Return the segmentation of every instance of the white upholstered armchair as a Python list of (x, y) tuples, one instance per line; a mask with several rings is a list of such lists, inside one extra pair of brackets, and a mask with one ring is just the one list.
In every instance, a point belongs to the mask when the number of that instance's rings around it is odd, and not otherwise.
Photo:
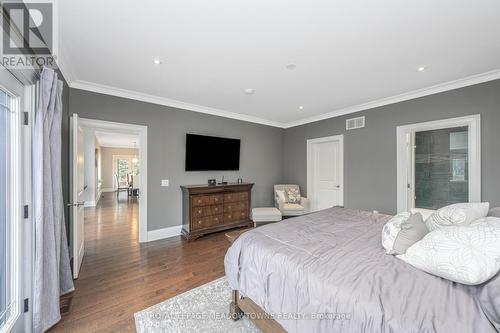
[(309, 212), (309, 201), (307, 198), (300, 196), (300, 189), (298, 185), (292, 184), (281, 184), (279, 185), (274, 185), (274, 191), (275, 205), (281, 212), (283, 216), (297, 216), (302, 215)]

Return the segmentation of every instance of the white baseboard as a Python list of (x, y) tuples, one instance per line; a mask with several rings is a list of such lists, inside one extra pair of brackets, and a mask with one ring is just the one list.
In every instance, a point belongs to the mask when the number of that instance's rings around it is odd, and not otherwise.
[(117, 191), (113, 188), (102, 188), (101, 193), (114, 192), (115, 192)]
[(84, 206), (85, 207), (96, 207), (96, 201), (85, 201)]
[(177, 236), (181, 235), (182, 224), (177, 226), (170, 227), (149, 231), (147, 233), (147, 241), (153, 241), (168, 238)]

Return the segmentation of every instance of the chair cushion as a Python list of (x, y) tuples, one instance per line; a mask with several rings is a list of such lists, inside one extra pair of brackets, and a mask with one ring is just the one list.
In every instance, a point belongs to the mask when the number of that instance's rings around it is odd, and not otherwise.
[(268, 222), (281, 221), (282, 217), (282, 215), (278, 208), (270, 207), (268, 208), (253, 208), (252, 211), (252, 221), (257, 222)]
[(293, 203), (287, 203), (283, 205), (283, 210), (296, 211), (300, 211), (304, 210), (304, 207), (302, 205)]

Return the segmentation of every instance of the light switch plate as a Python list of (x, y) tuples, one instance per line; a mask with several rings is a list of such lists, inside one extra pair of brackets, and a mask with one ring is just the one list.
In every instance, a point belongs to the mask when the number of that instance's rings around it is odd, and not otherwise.
[(163, 179), (165, 180), (161, 180), (161, 186), (164, 187), (168, 187), (169, 185), (169, 180), (167, 179)]

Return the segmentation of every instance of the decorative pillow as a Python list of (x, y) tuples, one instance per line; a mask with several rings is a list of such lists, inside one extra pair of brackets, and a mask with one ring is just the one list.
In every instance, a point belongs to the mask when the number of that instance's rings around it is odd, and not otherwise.
[(393, 249), (394, 253), (398, 254), (402, 254), (406, 253), (407, 249), (417, 242), (421, 240), (429, 231), (426, 226), (421, 214), (417, 213), (412, 215), (400, 225), (400, 232), (398, 233), (394, 242)]
[(286, 202), (289, 203), (295, 204), (296, 203), (300, 203), (301, 199), (301, 197), (299, 189), (295, 188), (287, 188), (286, 191), (286, 195), (287, 199)]
[(389, 220), (384, 226), (382, 230), (382, 245), (386, 251), (387, 254), (395, 254), (393, 247), (396, 238), (398, 234), (401, 230), (401, 224), (405, 221), (409, 219), (412, 214), (408, 212), (404, 212), (398, 214)]
[(451, 226), (432, 231), (421, 240), (410, 247), (405, 254), (396, 256), (400, 259), (419, 269), (431, 274), (439, 276), (449, 280), (468, 285), (475, 285), (483, 283), (496, 275), (500, 268), (500, 218), (488, 217), (471, 225), (461, 226)]
[(457, 203), (442, 208), (438, 210), (425, 221), (427, 226), (430, 231), (445, 227), (462, 225), (463, 226), (468, 225), (475, 220), (487, 216), (489, 207), (489, 203)]
[(421, 214), (424, 221), (426, 221), (430, 216), (436, 212), (436, 210), (420, 208), (414, 208), (409, 211), (413, 214), (419, 213)]
[(286, 196), (285, 195), (285, 191), (283, 190), (276, 190), (276, 193), (278, 197), (280, 200), (281, 201), (285, 203), (287, 202)]

